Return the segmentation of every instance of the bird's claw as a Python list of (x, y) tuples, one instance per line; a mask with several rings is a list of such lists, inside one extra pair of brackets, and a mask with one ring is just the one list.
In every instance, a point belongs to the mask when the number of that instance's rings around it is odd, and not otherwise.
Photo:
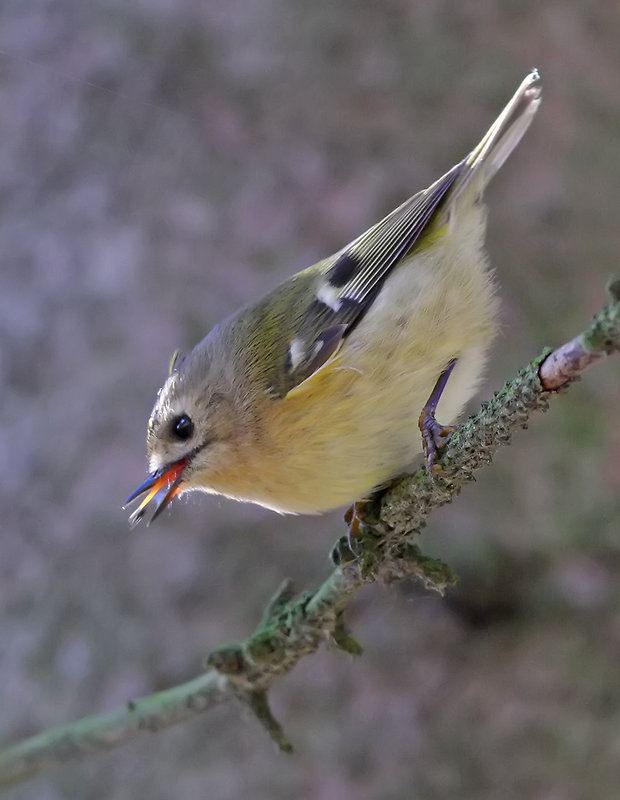
[(362, 533), (361, 528), (364, 518), (364, 513), (365, 501), (357, 501), (346, 510), (344, 517), (344, 521), (348, 527), (347, 532), (347, 545), (352, 554), (357, 557), (359, 553), (353, 542), (362, 538)]
[(427, 469), (431, 472), (437, 472), (441, 470), (440, 464), (438, 463), (442, 453), (456, 429), (452, 426), (441, 425), (435, 418), (434, 414), (429, 411), (423, 411), (419, 419), (419, 427), (422, 435), (425, 460)]

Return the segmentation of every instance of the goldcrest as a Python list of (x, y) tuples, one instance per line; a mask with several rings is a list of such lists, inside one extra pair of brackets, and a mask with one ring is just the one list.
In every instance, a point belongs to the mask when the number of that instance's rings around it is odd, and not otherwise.
[(145, 495), (129, 521), (137, 525), (151, 504), (154, 519), (178, 494), (196, 489), (258, 504), (283, 513), (319, 513), (357, 501), (408, 468), (424, 446), (415, 421), (425, 408), (426, 434), (435, 432), (434, 413), (445, 422), (454, 421), (478, 386), (496, 328), (497, 305), (493, 279), (484, 247), (487, 212), (482, 201), (483, 190), (527, 130), (541, 101), (540, 77), (535, 69), (526, 78), (474, 151), (426, 189), (418, 193), (340, 251), (286, 280), (262, 299), (225, 319), (188, 353), (175, 359), (148, 421), (147, 444), (150, 475), (126, 502)]

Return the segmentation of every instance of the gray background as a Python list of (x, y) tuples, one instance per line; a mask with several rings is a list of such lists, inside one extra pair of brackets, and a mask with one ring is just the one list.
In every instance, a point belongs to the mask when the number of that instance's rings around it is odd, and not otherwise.
[[(308, 588), (327, 574), (329, 546), (343, 530), (339, 515), (292, 519), (204, 495), (176, 503), (157, 525), (129, 535), (121, 502), (143, 477), (146, 418), (174, 348), (191, 346), (220, 318), (294, 272), (338, 248), (461, 158), (478, 139), (531, 65), (542, 69), (545, 103), (526, 139), (492, 186), (489, 248), (501, 285), (503, 325), (482, 397), (547, 344), (558, 344), (581, 329), (602, 302), (605, 279), (620, 267), (620, 14), (615, 3), (547, 2), (331, 2), (327, 0), (144, 0), (135, 3), (3, 0), (0, 6), (0, 479), (1, 738), (7, 742), (193, 677), (208, 649), (248, 634), (273, 590), (286, 575)], [(279, 757), (257, 725), (232, 704), (187, 724), (47, 775), (8, 794), (25, 800), (163, 798), (477, 798), (563, 800), (617, 797), (620, 775), (620, 505), (619, 360), (598, 367), (498, 458), (495, 467), (431, 522), (423, 542), (426, 551), (444, 557), (462, 576), (461, 586), (446, 603), (410, 585), (369, 588), (355, 601), (348, 618), (367, 651), (358, 661), (326, 649), (297, 667), (273, 692), (273, 704), (298, 749), (294, 758)]]

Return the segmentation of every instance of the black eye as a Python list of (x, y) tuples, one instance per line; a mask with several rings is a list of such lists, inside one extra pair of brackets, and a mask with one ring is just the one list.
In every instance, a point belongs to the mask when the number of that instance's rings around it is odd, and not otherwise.
[(186, 440), (190, 438), (194, 431), (194, 425), (190, 417), (182, 415), (173, 420), (172, 427), (173, 432), (176, 437), (181, 440)]

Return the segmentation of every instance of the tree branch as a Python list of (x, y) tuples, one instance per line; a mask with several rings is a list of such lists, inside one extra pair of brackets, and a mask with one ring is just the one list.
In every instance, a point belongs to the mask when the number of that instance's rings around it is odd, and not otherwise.
[(338, 541), (332, 555), (336, 568), (318, 589), (295, 598), (291, 582), (285, 582), (270, 602), (256, 631), (244, 642), (218, 648), (208, 656), (206, 673), (180, 686), (128, 703), (124, 707), (46, 731), (0, 751), (0, 787), (10, 786), (67, 761), (108, 749), (145, 731), (153, 732), (185, 720), (234, 697), (249, 707), (279, 747), (286, 752), (292, 749), (281, 727), (270, 711), (267, 692), (277, 677), (290, 671), (300, 658), (315, 651), (325, 639), (351, 654), (360, 654), (362, 649), (344, 625), (343, 614), (354, 594), (364, 584), (379, 580), (390, 582), (410, 575), (422, 580), (427, 587), (442, 592), (455, 581), (447, 565), (423, 556), (414, 542), (431, 510), (452, 501), (480, 468), (490, 463), (496, 450), (510, 443), (513, 432), (526, 426), (533, 412), (546, 410), (551, 399), (580, 376), (581, 371), (604, 355), (620, 351), (620, 279), (610, 283), (611, 302), (596, 315), (589, 329), (554, 351), (547, 350), (523, 369), (451, 437), (435, 470), (431, 474), (424, 468), (400, 479), (366, 504), (354, 555), (345, 536)]

